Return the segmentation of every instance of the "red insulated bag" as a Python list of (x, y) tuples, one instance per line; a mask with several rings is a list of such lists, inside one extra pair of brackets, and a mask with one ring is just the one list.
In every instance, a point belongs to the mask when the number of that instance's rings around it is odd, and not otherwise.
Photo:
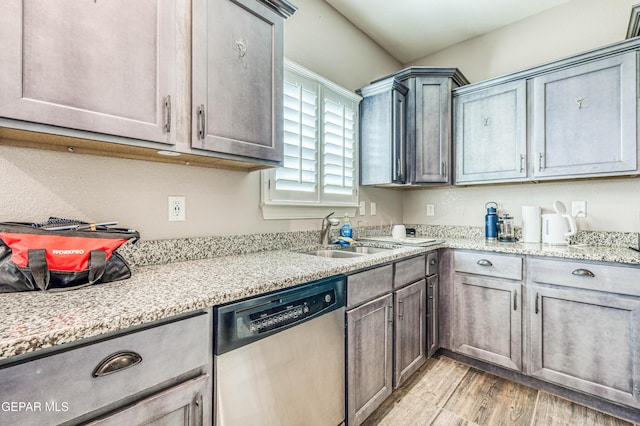
[(41, 224), (19, 223), (5, 222), (0, 224), (0, 292), (36, 291), (41, 290), (56, 291), (69, 290), (90, 285), (126, 279), (132, 275), (129, 265), (115, 250), (129, 240), (138, 241), (139, 233), (132, 230), (96, 226), (88, 223), (74, 221), (72, 226), (48, 226)]

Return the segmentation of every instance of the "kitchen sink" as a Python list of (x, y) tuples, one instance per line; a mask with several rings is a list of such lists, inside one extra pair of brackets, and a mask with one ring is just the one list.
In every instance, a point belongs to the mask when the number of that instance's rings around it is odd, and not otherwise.
[(343, 247), (339, 250), (351, 253), (366, 254), (374, 254), (388, 251), (394, 248), (386, 248), (366, 246), (353, 246), (351, 247)]
[(338, 258), (346, 258), (359, 257), (365, 254), (363, 253), (359, 253), (344, 251), (341, 249), (317, 249), (319, 250), (305, 251), (300, 253), (323, 257)]
[(354, 246), (350, 247), (341, 247), (321, 249), (306, 251), (300, 253), (323, 257), (338, 258), (350, 258), (384, 252), (394, 248), (385, 248), (366, 246)]

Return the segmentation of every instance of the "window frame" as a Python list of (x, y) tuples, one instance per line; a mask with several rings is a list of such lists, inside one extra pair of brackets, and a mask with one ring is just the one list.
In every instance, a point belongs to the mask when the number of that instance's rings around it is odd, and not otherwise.
[[(359, 104), (362, 98), (358, 95), (315, 73), (285, 58), (284, 68), (286, 72), (290, 72), (301, 80), (309, 82), (316, 86), (317, 103), (316, 120), (316, 139), (318, 144), (316, 148), (316, 190), (313, 197), (296, 197), (297, 191), (275, 191), (274, 185), (277, 168), (261, 171), (261, 206), (264, 219), (290, 219), (319, 218), (325, 216), (333, 211), (338, 211), (341, 215), (346, 212), (353, 216), (359, 204)], [(336, 99), (348, 100), (353, 106), (353, 191), (351, 195), (332, 195), (324, 193), (324, 164), (325, 146), (324, 137), (325, 99), (332, 101)], [(281, 195), (280, 199), (272, 197), (277, 194)]]

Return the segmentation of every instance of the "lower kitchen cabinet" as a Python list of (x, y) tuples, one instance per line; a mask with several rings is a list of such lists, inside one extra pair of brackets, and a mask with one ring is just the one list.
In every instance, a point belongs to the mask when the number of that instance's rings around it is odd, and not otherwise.
[(157, 426), (167, 425), (178, 426), (204, 426), (204, 412), (205, 396), (208, 395), (207, 389), (211, 386), (209, 376), (205, 374), (147, 398), (125, 409), (98, 420), (89, 422), (87, 426), (109, 426), (134, 425)]
[(427, 278), (427, 294), (426, 317), (426, 326), (427, 330), (426, 343), (426, 353), (427, 357), (431, 357), (439, 348), (439, 279), (438, 275), (434, 275)]
[(394, 344), (394, 389), (406, 381), (426, 360), (425, 348), (426, 334), (426, 281), (423, 279), (415, 283), (395, 291), (395, 310), (394, 327), (395, 331)]
[[(454, 351), (510, 369), (520, 370), (522, 366), (522, 282), (522, 259), (518, 257), (491, 255), (480, 252), (475, 253), (455, 252), (454, 294), (453, 347)], [(508, 277), (521, 279), (506, 279)]]
[(393, 294), (387, 294), (361, 306), (348, 311), (346, 315), (347, 333), (347, 424), (353, 426), (362, 423), (393, 391), (392, 379), (393, 375)]
[(640, 298), (637, 294), (640, 290), (632, 290), (633, 294), (618, 294), (598, 290), (615, 289), (620, 292), (625, 292), (625, 286), (637, 286), (640, 278), (640, 270), (584, 263), (535, 260), (532, 264), (532, 283), (528, 289), (531, 335), (530, 375), (551, 382), (633, 407), (640, 407)]
[(30, 403), (32, 410), (3, 410), (0, 416), (0, 424), (18, 424), (22, 426), (53, 424), (84, 424), (92, 422), (102, 425), (131, 425), (154, 424), (189, 425), (212, 424), (211, 339), (211, 318), (207, 312), (199, 312), (192, 316), (159, 325), (126, 331), (119, 335), (87, 342), (79, 341), (71, 346), (42, 355), (36, 352), (32, 358), (0, 368), (0, 394), (6, 397), (2, 401)]
[(347, 425), (354, 426), (361, 424), (399, 386), (424, 364), (426, 357), (427, 316), (426, 311), (427, 292), (426, 273), (426, 255), (420, 255), (347, 276), (346, 342), (347, 350)]

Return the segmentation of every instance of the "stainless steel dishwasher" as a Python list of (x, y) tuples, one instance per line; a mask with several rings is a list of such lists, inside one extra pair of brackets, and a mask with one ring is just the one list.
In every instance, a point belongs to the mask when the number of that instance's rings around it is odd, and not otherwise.
[(215, 340), (214, 363), (215, 425), (222, 426), (270, 425), (277, 426), (336, 426), (344, 423), (345, 415), (345, 345), (344, 340), (345, 276), (336, 276), (224, 306), (215, 309)]

